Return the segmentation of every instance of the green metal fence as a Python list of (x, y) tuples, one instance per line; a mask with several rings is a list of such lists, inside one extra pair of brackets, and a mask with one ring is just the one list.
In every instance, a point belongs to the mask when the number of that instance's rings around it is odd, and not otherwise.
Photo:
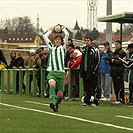
[[(37, 69), (32, 69), (28, 67), (27, 66), (24, 70), (21, 66), (19, 69), (16, 69), (14, 66), (13, 69), (3, 69), (1, 72), (1, 93), (5, 93), (3, 92), (9, 93), (16, 94), (16, 73), (19, 72), (19, 93), (20, 95), (24, 94), (22, 88), (23, 90), (23, 74), (25, 71), (25, 81), (26, 89), (25, 94), (28, 95), (29, 95), (29, 91), (30, 83), (29, 85), (30, 77), (30, 71), (34, 72), (33, 73), (33, 83), (32, 87), (34, 88), (32, 88), (33, 94), (31, 95), (36, 96), (37, 90), (37, 84), (36, 80), (37, 81), (36, 77)], [(41, 69), (41, 78), (40, 82), (41, 86), (41, 97), (45, 96), (44, 95), (45, 86), (45, 82), (47, 82), (45, 75), (45, 70), (43, 69)], [(67, 69), (65, 70), (69, 72), (68, 89), (68, 97), (71, 98), (72, 98), (72, 70), (67, 68)], [(81, 99), (83, 95), (83, 82), (81, 78), (79, 76), (79, 98)], [(6, 75), (6, 80), (5, 78)]]

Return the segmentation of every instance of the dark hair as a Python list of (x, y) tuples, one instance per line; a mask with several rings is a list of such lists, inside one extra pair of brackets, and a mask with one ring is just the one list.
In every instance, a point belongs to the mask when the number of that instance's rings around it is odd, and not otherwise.
[(16, 56), (16, 52), (15, 51), (11, 51), (10, 53), (10, 57), (12, 60), (13, 56), (12, 58), (12, 54), (13, 52)]
[(62, 43), (63, 41), (63, 37), (62, 36), (58, 34), (58, 36), (57, 34), (54, 38), (54, 40), (59, 37), (61, 40)]
[(39, 54), (39, 57), (42, 57), (43, 53), (41, 51)]
[(87, 36), (83, 39), (85, 40), (86, 39), (90, 39), (90, 41), (93, 41), (92, 37), (88, 36)]
[(72, 42), (70, 43), (73, 43), (73, 40), (70, 38), (67, 40)]
[(69, 46), (73, 48), (75, 47), (74, 44), (68, 44), (68, 48)]

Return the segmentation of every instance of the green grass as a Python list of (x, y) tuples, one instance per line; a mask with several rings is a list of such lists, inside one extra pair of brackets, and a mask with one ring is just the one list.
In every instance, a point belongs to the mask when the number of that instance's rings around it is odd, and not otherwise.
[[(133, 118), (133, 108), (130, 108), (125, 105), (115, 105), (111, 103), (113, 102), (100, 102), (100, 105), (97, 107), (80, 107), (81, 102), (79, 101), (62, 101), (58, 113), (56, 113), (57, 115), (51, 115), (55, 113), (53, 113), (49, 106), (25, 102), (28, 101), (35, 102), (45, 104), (49, 104), (50, 102), (49, 98), (31, 97), (33, 96), (20, 95), (6, 94), (0, 93), (0, 103), (3, 103), (14, 106), (24, 107), (25, 108), (21, 109), (15, 107), (11, 107), (0, 104), (0, 133), (128, 133), (133, 132), (127, 129), (122, 129), (112, 126), (102, 125), (105, 124), (111, 124), (117, 126), (133, 129), (133, 121), (132, 119), (128, 119), (116, 117), (116, 115), (129, 117)], [(100, 122), (100, 124), (92, 123), (94, 122)], [(82, 120), (77, 120), (78, 118), (82, 118)], [(58, 114), (62, 115), (63, 116), (59, 116)], [(30, 108), (32, 110), (27, 110)], [(41, 111), (43, 112), (38, 112)], [(87, 120), (89, 121), (84, 121)]]

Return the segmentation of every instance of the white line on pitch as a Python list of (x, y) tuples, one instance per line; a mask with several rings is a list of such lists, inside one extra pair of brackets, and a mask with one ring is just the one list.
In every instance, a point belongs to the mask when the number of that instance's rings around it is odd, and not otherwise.
[(127, 119), (129, 119), (133, 120), (133, 118), (132, 117), (122, 116), (116, 115), (116, 117)]
[(24, 102), (31, 103), (41, 105), (49, 106), (49, 104), (45, 104), (37, 102), (30, 101), (26, 101)]
[(131, 131), (133, 131), (133, 129), (131, 128), (124, 127), (111, 124), (107, 123), (105, 123), (94, 121), (88, 120), (81, 118), (71, 116), (63, 115), (55, 113), (48, 112), (46, 111), (40, 110), (29, 108), (18, 106), (8, 104), (4, 103), (1, 103), (0, 101), (0, 104), (5, 106), (21, 109), (31, 111), (42, 113), (51, 115), (55, 116), (59, 116), (62, 117), (76, 120), (84, 122), (92, 123), (95, 124), (102, 125), (115, 128), (120, 129)]

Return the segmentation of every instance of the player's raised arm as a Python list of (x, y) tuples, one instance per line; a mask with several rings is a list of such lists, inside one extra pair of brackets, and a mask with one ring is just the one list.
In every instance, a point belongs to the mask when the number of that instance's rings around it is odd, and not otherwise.
[(51, 28), (50, 30), (47, 31), (43, 36), (44, 39), (49, 48), (53, 45), (52, 44), (48, 37), (49, 37), (49, 36), (52, 32)]

